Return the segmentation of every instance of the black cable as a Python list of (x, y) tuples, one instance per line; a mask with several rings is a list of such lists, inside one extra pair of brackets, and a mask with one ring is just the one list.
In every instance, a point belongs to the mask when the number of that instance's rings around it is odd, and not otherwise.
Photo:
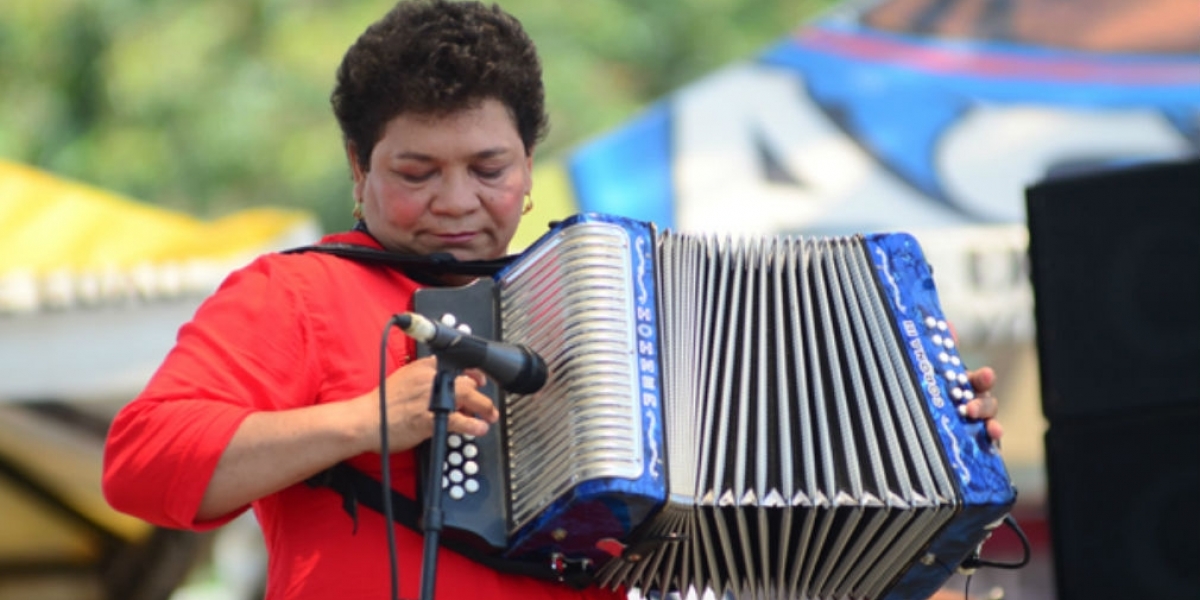
[(1013, 563), (999, 562), (982, 559), (977, 555), (964, 560), (962, 567), (969, 569), (974, 569), (987, 567), (1012, 570), (1021, 568), (1027, 565), (1031, 557), (1031, 546), (1027, 537), (1011, 515), (1006, 515), (1003, 521), (1004, 525), (1008, 526), (1018, 537), (1023, 547), (1024, 555), (1020, 561)]
[(399, 587), (398, 558), (394, 527), (393, 509), (390, 499), (391, 481), (390, 458), (388, 433), (386, 383), (387, 375), (388, 339), (391, 329), (398, 326), (399, 315), (395, 315), (388, 322), (384, 329), (382, 336), (379, 368), (380, 378), (379, 388), (380, 408), (380, 440), (383, 506), (386, 519), (391, 595), (392, 600), (399, 600)]
[(972, 579), (972, 575), (967, 575), (964, 586), (964, 600), (970, 600), (969, 592)]

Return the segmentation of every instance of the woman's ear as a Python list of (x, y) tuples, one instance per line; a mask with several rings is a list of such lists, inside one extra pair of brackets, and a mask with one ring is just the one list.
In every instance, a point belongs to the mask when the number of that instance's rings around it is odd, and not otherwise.
[(533, 165), (534, 161), (532, 147), (528, 153), (527, 153), (525, 161), (526, 162), (525, 166), (528, 177), (528, 183), (524, 195), (528, 196), (532, 193), (533, 181), (532, 175), (533, 171)]

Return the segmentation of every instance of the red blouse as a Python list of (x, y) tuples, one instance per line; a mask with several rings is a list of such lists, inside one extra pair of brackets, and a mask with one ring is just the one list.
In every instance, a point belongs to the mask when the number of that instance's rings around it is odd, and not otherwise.
[[(255, 411), (283, 410), (356, 397), (378, 386), (381, 335), (391, 315), (410, 310), (412, 293), (420, 286), (395, 270), (312, 253), (266, 255), (232, 274), (179, 332), (176, 344), (141, 395), (121, 410), (112, 423), (105, 454), (103, 486), (113, 507), (165, 527), (208, 531), (233, 519), (240, 511), (210, 522), (196, 521), (199, 504), (219, 458), (243, 419)], [(359, 508), (357, 532), (335, 491), (299, 483), (251, 504), (264, 534), (269, 557), (267, 600), (309, 600), (343, 598), (388, 599), (390, 586), (385, 517), (373, 511)], [(499, 573), (444, 549), (438, 559), (437, 598), (510, 599), (625, 598), (625, 593), (591, 589), (581, 593), (560, 585)], [(420, 534), (393, 524), (397, 541), (401, 597), (418, 598), (423, 543)], [(392, 455), (392, 480), (396, 490), (414, 497), (416, 470), (411, 450)], [(397, 330), (389, 334), (389, 373), (416, 354), (412, 341)], [(327, 236), (324, 241), (380, 247), (368, 234), (353, 232)], [(378, 479), (381, 472), (379, 455), (366, 453), (349, 462)]]

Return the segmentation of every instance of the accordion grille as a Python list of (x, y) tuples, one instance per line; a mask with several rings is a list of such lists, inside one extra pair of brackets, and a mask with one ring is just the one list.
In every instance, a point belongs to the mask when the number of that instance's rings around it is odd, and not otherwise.
[(536, 394), (508, 396), (505, 414), (511, 505), (509, 529), (514, 532), (534, 519), (546, 506), (581, 482), (598, 478), (638, 478), (644, 466), (641, 427), (637, 404), (629, 402), (635, 391), (636, 357), (630, 270), (630, 238), (622, 229), (602, 224), (586, 224), (565, 229), (533, 251), (535, 258), (500, 278), (501, 336), (507, 341), (526, 345), (546, 359), (551, 375), (545, 387)]

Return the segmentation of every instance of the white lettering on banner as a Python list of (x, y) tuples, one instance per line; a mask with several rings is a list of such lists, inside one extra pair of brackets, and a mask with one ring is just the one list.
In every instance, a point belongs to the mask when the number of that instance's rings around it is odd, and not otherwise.
[(1054, 165), (1081, 159), (1179, 157), (1192, 151), (1187, 141), (1157, 112), (1149, 109), (1068, 109), (1045, 107), (983, 105), (969, 112), (945, 132), (936, 148), (935, 161), (936, 172), (951, 200), (982, 220), (1006, 223), (1025, 223), (1024, 189), (1042, 179)]
[[(1152, 107), (1112, 109), (1016, 105), (981, 105), (950, 125), (930, 149), (933, 170), (952, 205), (928, 197), (900, 179), (833, 123), (805, 91), (805, 76), (794, 70), (748, 62), (717, 72), (680, 91), (672, 101), (676, 225), (682, 230), (741, 234), (770, 234), (812, 231), (827, 232), (926, 231), (917, 236), (934, 271), (943, 309), (953, 319), (963, 345), (1033, 341), (1032, 291), (1027, 276), (1023, 188), (1043, 177), (1052, 166), (1077, 158), (1170, 157), (1195, 152), (1189, 142)], [(761, 156), (766, 151), (801, 184), (772, 183), (764, 173)]]
[[(680, 230), (743, 233), (773, 233), (808, 230), (872, 231), (984, 223), (1024, 223), (1024, 187), (1042, 178), (1053, 165), (1075, 159), (1176, 157), (1195, 152), (1189, 142), (1152, 107), (1111, 109), (1018, 105), (981, 105), (950, 125), (929, 149), (913, 148), (914, 152), (931, 152), (933, 170), (954, 206), (929, 198), (893, 174), (836, 125), (805, 92), (805, 77), (795, 70), (747, 62), (715, 73), (678, 92), (672, 101), (672, 114), (677, 223)], [(801, 182), (801, 186), (768, 181), (760, 157), (765, 150)], [(730, 210), (731, 199), (736, 199), (738, 210)]]
[[(750, 63), (719, 72), (681, 91), (673, 102), (676, 219), (681, 230), (760, 234), (793, 231), (815, 226), (859, 232), (875, 216), (933, 225), (961, 222), (962, 218), (946, 205), (928, 199), (884, 169), (851, 138), (845, 135), (805, 93), (804, 77), (795, 71)], [(802, 186), (774, 183), (765, 178), (760, 156), (764, 149), (779, 161), (782, 167), (802, 182)], [(889, 221), (882, 220), (866, 229), (878, 230)]]

